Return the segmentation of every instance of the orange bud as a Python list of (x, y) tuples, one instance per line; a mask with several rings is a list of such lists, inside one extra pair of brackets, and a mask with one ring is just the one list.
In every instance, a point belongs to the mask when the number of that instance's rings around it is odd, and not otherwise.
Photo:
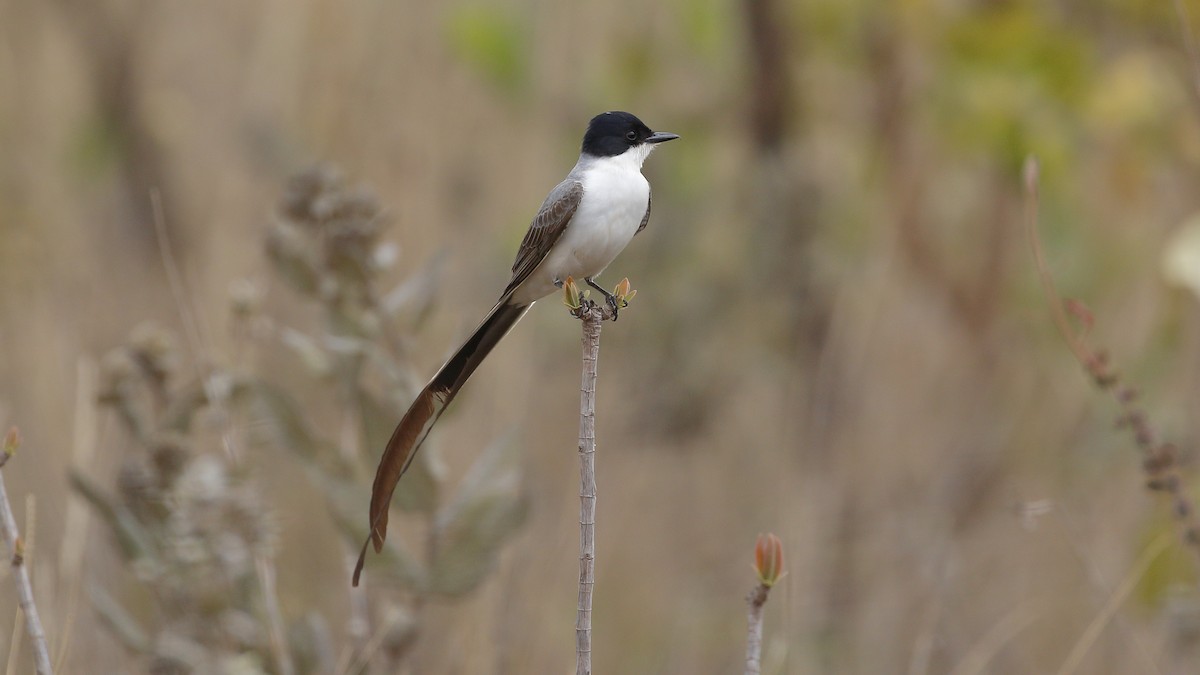
[(755, 570), (761, 583), (768, 588), (773, 586), (784, 575), (783, 566), (783, 556), (782, 543), (779, 537), (772, 533), (758, 535), (755, 548)]
[(631, 284), (627, 276), (615, 287), (613, 295), (618, 299), (621, 307), (628, 306), (629, 302), (636, 294), (636, 290), (631, 290)]
[(8, 432), (5, 437), (3, 445), (3, 453), (10, 456), (14, 454), (21, 443), (21, 436), (19, 430), (15, 425)]

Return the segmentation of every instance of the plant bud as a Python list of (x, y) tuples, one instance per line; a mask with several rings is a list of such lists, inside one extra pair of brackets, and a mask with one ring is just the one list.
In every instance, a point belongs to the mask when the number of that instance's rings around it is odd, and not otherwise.
[(759, 535), (755, 547), (755, 562), (754, 566), (760, 582), (769, 589), (784, 575), (782, 543), (779, 537), (772, 533)]

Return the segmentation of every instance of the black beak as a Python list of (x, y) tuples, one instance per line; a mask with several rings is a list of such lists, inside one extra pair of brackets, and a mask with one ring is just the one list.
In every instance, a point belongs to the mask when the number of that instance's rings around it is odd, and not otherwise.
[(679, 135), (666, 132), (655, 132), (644, 141), (653, 144), (665, 142), (679, 138)]

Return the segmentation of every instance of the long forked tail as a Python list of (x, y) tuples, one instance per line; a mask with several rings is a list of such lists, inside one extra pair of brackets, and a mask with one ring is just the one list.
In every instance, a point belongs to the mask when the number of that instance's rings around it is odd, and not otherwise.
[(379, 463), (373, 485), (369, 514), (370, 533), (360, 552), (353, 575), (353, 585), (357, 587), (369, 544), (373, 544), (375, 551), (380, 552), (386, 537), (389, 505), (398, 482), (410, 465), (418, 449), (441, 414), (482, 361), (528, 310), (531, 305), (512, 304), (508, 296), (502, 298), (468, 339), (442, 367), (417, 396), (393, 432)]

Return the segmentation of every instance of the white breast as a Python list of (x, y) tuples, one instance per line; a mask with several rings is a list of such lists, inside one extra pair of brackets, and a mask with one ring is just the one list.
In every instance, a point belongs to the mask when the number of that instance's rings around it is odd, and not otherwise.
[(545, 260), (535, 271), (514, 297), (519, 301), (530, 302), (556, 291), (555, 282), (570, 276), (580, 281), (600, 274), (632, 240), (648, 208), (651, 187), (639, 171), (644, 156), (631, 152), (619, 157), (596, 160), (580, 172), (585, 189), (578, 209), (562, 236)]

